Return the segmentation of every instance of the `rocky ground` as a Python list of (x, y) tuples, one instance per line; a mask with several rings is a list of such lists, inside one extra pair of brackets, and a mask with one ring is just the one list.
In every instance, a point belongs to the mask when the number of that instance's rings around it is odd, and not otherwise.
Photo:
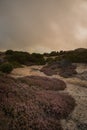
[[(83, 64), (76, 64), (77, 66), (77, 70), (78, 74), (76, 76), (69, 78), (65, 78), (58, 75), (48, 76), (51, 78), (53, 78), (54, 77), (62, 80), (65, 81), (66, 85), (67, 85), (66, 89), (62, 92), (61, 90), (60, 93), (65, 93), (65, 92), (69, 94), (76, 100), (76, 104), (77, 104), (73, 112), (65, 119), (61, 120), (61, 123), (64, 130), (87, 130), (87, 65)], [(41, 76), (45, 76), (46, 78), (46, 75), (42, 72), (40, 72), (40, 69), (43, 67), (41, 66), (34, 66), (30, 67), (27, 67), (14, 69), (12, 73), (11, 72), (11, 76), (15, 77), (15, 78), (31, 75)]]

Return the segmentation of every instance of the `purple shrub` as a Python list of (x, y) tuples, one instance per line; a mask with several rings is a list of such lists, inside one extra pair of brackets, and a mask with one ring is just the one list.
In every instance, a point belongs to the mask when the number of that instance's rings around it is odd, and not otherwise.
[(56, 90), (54, 91), (59, 90), (64, 90), (66, 88), (66, 84), (61, 80), (54, 78), (50, 78), (39, 76), (26, 76), (28, 77), (19, 78), (20, 81), (25, 83), (31, 86), (35, 86), (35, 88), (43, 89), (48, 90)]
[(60, 61), (62, 62), (54, 62), (54, 63), (43, 67), (40, 71), (45, 73), (46, 75), (50, 76), (59, 74), (61, 76), (67, 78), (72, 76), (78, 73), (76, 71), (76, 66), (68, 63), (64, 61)]
[[(29, 77), (25, 77), (17, 80), (7, 76), (0, 76), (0, 129), (3, 130), (62, 130), (60, 122), (61, 117), (62, 118), (64, 118), (74, 109), (75, 103), (74, 99), (70, 96), (66, 94), (58, 94), (60, 93), (56, 90), (61, 90), (61, 86), (64, 88), (62, 88), (63, 90), (66, 86), (64, 82), (60, 80), (55, 79), (51, 79), (43, 77), (37, 77), (33, 76)], [(31, 87), (29, 84), (30, 81)], [(35, 85), (34, 88), (32, 85)], [(40, 80), (40, 84), (39, 82)]]

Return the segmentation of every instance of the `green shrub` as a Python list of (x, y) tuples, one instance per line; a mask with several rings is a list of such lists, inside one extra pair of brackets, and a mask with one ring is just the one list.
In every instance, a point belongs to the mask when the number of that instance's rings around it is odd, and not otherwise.
[(32, 53), (29, 59), (29, 61), (30, 61), (36, 65), (44, 65), (46, 63), (43, 55), (38, 53)]
[(14, 51), (12, 50), (8, 50), (4, 53), (7, 55), (13, 55)]
[(81, 51), (74, 51), (76, 50), (67, 52), (62, 56), (66, 57), (64, 58), (67, 59), (73, 63), (87, 63), (87, 50)]
[(22, 68), (23, 66), (19, 63), (15, 61), (13, 62), (11, 62), (11, 63), (14, 69), (15, 68)]
[(26, 64), (29, 60), (30, 56), (29, 53), (25, 52), (20, 52), (16, 51), (14, 52), (12, 53), (14, 54), (8, 54), (6, 57), (6, 59), (10, 62), (16, 62), (20, 64)]
[(53, 58), (47, 58), (46, 61), (46, 63), (50, 64), (55, 61), (54, 60)]
[(0, 65), (0, 71), (4, 73), (10, 73), (13, 69), (13, 68), (12, 64), (8, 63), (2, 63), (4, 64)]
[(0, 70), (0, 76), (3, 76), (4, 75)]

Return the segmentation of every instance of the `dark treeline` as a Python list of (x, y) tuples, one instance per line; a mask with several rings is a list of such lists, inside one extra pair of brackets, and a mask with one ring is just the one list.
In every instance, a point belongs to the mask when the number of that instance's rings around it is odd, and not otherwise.
[(44, 58), (44, 55), (38, 53), (34, 53), (30, 54), (31, 53), (19, 51), (7, 50), (6, 52), (2, 53), (0, 53), (0, 71), (5, 73), (9, 73), (14, 69), (12, 68), (24, 67), (21, 65), (28, 65), (26, 66), (35, 65), (44, 65), (46, 62)]
[(9, 62), (13, 63), (13, 62), (26, 65), (43, 65), (47, 62), (51, 61), (52, 60), (59, 60), (66, 59), (72, 62), (79, 63), (87, 63), (87, 49), (79, 48), (79, 49), (67, 51), (63, 51), (57, 52), (59, 51), (55, 52), (57, 51), (53, 51), (50, 53), (46, 53), (42, 54), (38, 53), (33, 53), (31, 54), (27, 52), (18, 51), (8, 50), (6, 52), (2, 53), (0, 53), (0, 62), (3, 62), (3, 58), (6, 62), (6, 60)]
[(27, 52), (18, 51), (8, 50), (5, 52), (6, 58), (7, 60), (12, 63), (14, 62), (25, 65), (41, 65), (45, 64), (45, 61), (43, 55), (42, 55), (38, 53), (33, 53), (31, 54)]
[(60, 60), (65, 59), (71, 61), (73, 63), (87, 63), (87, 49), (81, 48), (77, 49), (68, 51), (61, 51), (59, 52), (53, 51), (50, 53), (45, 53), (43, 54), (49, 58), (48, 61), (51, 61), (51, 57), (55, 57), (54, 60)]
[[(1, 70), (3, 69), (4, 71), (6, 66), (7, 68), (5, 69), (7, 69), (9, 73), (9, 69), (10, 67), (12, 71), (12, 68), (22, 67), (22, 65), (42, 65), (49, 64), (55, 62), (59, 62), (63, 60), (70, 61), (68, 62), (75, 63), (87, 63), (87, 49), (81, 48), (78, 49), (67, 51), (61, 51), (59, 52), (53, 51), (50, 53), (46, 53), (42, 54), (38, 53), (33, 53), (31, 54), (27, 52), (19, 51), (8, 50), (4, 52), (0, 52), (0, 68)], [(9, 64), (11, 65), (8, 65)]]

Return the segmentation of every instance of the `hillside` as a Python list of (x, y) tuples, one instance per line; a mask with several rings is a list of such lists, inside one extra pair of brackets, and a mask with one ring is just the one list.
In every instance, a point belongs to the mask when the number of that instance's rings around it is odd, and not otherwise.
[(30, 76), (26, 77), (17, 79), (14, 79), (8, 76), (4, 75), (2, 76), (0, 76), (0, 130), (63, 130), (61, 125), (60, 123), (60, 119), (63, 119), (67, 117), (70, 113), (74, 109), (75, 103), (74, 99), (69, 95), (64, 93), (65, 94), (61, 94), (60, 95), (59, 90), (63, 90), (66, 88), (66, 84), (62, 81), (54, 78), (52, 79), (51, 79), (44, 77), (33, 76), (29, 77)]
[[(87, 74), (87, 67), (86, 56), (87, 50), (85, 49), (80, 48), (73, 51), (66, 52), (62, 52), (55, 54), (55, 57), (53, 52), (52, 51), (51, 56), (47, 54), (31, 54), (24, 52), (15, 51), (9, 50), (0, 54), (1, 61), (0, 62), (0, 130), (87, 130)], [(43, 59), (44, 59), (44, 64), (42, 64)], [(10, 67), (10, 71), (8, 71), (9, 69)], [(70, 60), (68, 59), (71, 58)]]

